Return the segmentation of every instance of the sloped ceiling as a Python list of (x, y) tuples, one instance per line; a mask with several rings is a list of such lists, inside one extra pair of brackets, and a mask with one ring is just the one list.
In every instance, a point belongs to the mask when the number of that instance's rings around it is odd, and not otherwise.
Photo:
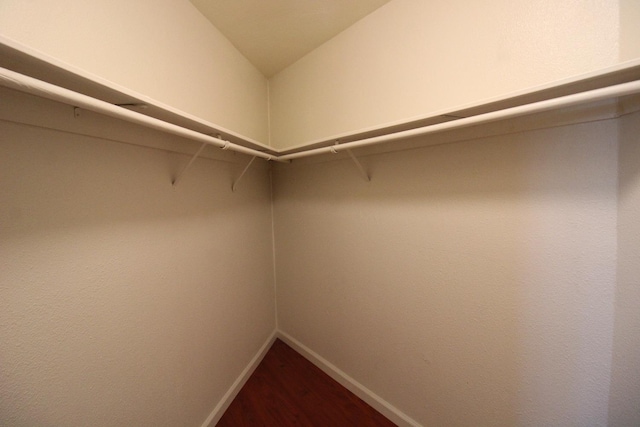
[(190, 0), (193, 5), (245, 55), (266, 77), (270, 77), (285, 68), (356, 22), (391, 0)]

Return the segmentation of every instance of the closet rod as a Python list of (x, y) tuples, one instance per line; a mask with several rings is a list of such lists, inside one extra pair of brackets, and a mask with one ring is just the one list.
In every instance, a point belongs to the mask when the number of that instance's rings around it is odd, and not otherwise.
[(261, 158), (286, 163), (299, 158), (347, 150), (459, 128), (467, 127), (570, 106), (638, 93), (640, 92), (640, 80), (610, 86), (504, 109), (451, 121), (364, 139), (279, 156), (252, 149), (153, 118), (43, 81), (0, 67), (0, 85), (13, 89), (53, 100), (127, 121), (203, 143)]
[(203, 143), (215, 146), (220, 148), (266, 159), (284, 162), (289, 161), (279, 159), (273, 155), (242, 146), (207, 135), (123, 108), (40, 80), (14, 72), (10, 70), (0, 67), (0, 85), (13, 89), (73, 106), (137, 124)]
[(321, 154), (338, 152), (392, 141), (425, 135), (442, 131), (472, 126), (525, 115), (542, 112), (559, 108), (563, 108), (596, 101), (633, 94), (640, 92), (640, 79), (629, 82), (615, 85), (522, 105), (459, 119), (451, 121), (374, 137), (367, 138), (350, 142), (297, 152), (279, 156), (278, 160), (291, 160)]

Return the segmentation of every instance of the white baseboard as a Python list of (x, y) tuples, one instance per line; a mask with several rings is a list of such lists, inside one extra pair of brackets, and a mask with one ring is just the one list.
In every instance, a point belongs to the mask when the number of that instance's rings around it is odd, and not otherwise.
[(393, 422), (402, 427), (421, 427), (420, 424), (377, 395), (319, 355), (283, 331), (277, 330), (277, 337), (286, 343), (335, 380), (389, 419)]
[(211, 427), (216, 425), (235, 398), (262, 360), (271, 346), (278, 336), (278, 332), (274, 331), (242, 372), (210, 414), (202, 425), (202, 427)]

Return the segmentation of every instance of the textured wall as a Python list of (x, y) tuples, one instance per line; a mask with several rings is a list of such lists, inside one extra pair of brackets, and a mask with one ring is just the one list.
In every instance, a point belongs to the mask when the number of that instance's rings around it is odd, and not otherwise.
[(640, 112), (623, 117), (620, 121), (620, 146), (618, 231), (618, 259), (613, 369), (611, 381), (611, 392), (609, 420), (611, 426), (631, 426), (640, 425), (640, 212)]
[(116, 0), (104, 1), (58, 0), (54, 2), (46, 0), (3, 0), (0, 4), (0, 34), (8, 37), (72, 65), (164, 103), (264, 143), (268, 143), (267, 80), (233, 46), (230, 42), (201, 15), (188, 0)]
[(279, 327), (384, 399), (424, 425), (466, 426), (470, 425), (533, 426), (606, 425), (614, 313), (616, 232), (617, 130), (615, 120), (608, 120), (366, 157), (361, 159), (374, 177), (369, 184), (360, 178), (349, 159), (278, 168), (274, 196), (278, 287), (277, 292)]
[(619, 31), (618, 0), (566, 0), (561, 2), (550, 0), (496, 0), (477, 2), (462, 0), (394, 0), (371, 14), (271, 79), (270, 88), (272, 144), (281, 149), (349, 132), (432, 113), (445, 108), (451, 108), (611, 65), (618, 61)]
[(637, 22), (640, 22), (640, 3), (636, 0), (620, 0), (620, 60), (623, 61), (636, 59), (640, 58), (640, 27)]
[[(270, 193), (266, 163), (256, 163), (233, 194), (229, 187), (242, 165), (200, 158), (176, 189), (170, 185), (171, 178), (189, 158), (184, 155), (0, 121), (0, 374), (0, 426), (200, 426), (275, 328)], [(18, 103), (13, 97), (9, 109), (5, 103), (0, 110), (27, 109), (31, 118), (40, 116), (64, 118), (96, 131), (101, 125), (105, 135), (125, 134), (134, 139), (152, 141), (168, 137), (86, 113), (74, 120), (71, 107), (52, 108), (49, 101)]]

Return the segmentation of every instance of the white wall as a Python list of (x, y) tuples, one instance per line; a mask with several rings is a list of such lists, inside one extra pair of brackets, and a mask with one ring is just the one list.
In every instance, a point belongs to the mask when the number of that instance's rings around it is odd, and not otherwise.
[[(187, 142), (88, 113), (74, 120), (71, 108), (43, 100), (33, 101), (3, 89), (0, 117), (0, 361), (0, 426), (60, 425), (69, 426), (200, 426), (275, 329), (269, 173), (265, 162), (256, 163), (233, 194), (230, 184), (247, 159), (241, 155), (231, 162), (199, 159), (177, 187), (171, 187), (171, 178), (188, 160), (189, 156), (111, 141), (125, 135), (134, 143), (180, 143), (193, 150)], [(33, 121), (82, 133), (88, 128), (102, 136), (90, 137), (5, 121), (28, 116)]]
[(640, 3), (636, 0), (620, 0), (620, 30), (621, 34), (620, 49), (620, 60), (623, 61), (635, 59), (640, 57), (640, 25), (637, 24), (640, 22)]
[[(360, 158), (373, 177), (370, 184), (362, 180), (349, 160), (322, 160), (277, 168), (274, 193), (279, 328), (423, 425), (562, 426), (607, 424), (616, 269), (617, 127), (613, 120), (491, 137)], [(498, 130), (513, 132), (513, 122), (508, 123)]]
[[(620, 120), (562, 127), (366, 157), (374, 181), (365, 184), (348, 161), (309, 161), (278, 167), (274, 177), (280, 328), (425, 425), (622, 425), (637, 421), (637, 297), (636, 156), (637, 115)], [(265, 164), (252, 169), (236, 194), (228, 190), (245, 157), (225, 154), (222, 161), (200, 160), (176, 190), (168, 184), (187, 156), (107, 141), (122, 138), (134, 144), (195, 149), (188, 143), (89, 115), (88, 121), (74, 122), (68, 108), (25, 99), (19, 112), (3, 90), (2, 116), (38, 117), (38, 122), (94, 135), (90, 138), (0, 120), (0, 343), (0, 425), (200, 425), (275, 327), (268, 175)], [(613, 0), (517, 3), (497, 0), (481, 3), (395, 0), (274, 78), (271, 87), (275, 143), (282, 147), (448, 107), (613, 64), (621, 57), (636, 55), (634, 29), (619, 47), (619, 4)], [(256, 139), (266, 141), (266, 82), (186, 1), (62, 2), (1, 2), (0, 33), (122, 85)], [(617, 133), (621, 135), (620, 193), (617, 189)]]
[(640, 127), (640, 113), (636, 113), (620, 119), (620, 147), (618, 233), (618, 258), (613, 369), (612, 373), (609, 426), (627, 426), (640, 425), (640, 249)]
[(102, 1), (58, 0), (54, 2), (46, 0), (3, 0), (0, 4), (0, 34), (89, 72), (176, 108), (263, 143), (268, 143), (267, 81), (193, 6), (188, 0), (124, 0)]
[(451, 108), (611, 65), (618, 61), (619, 26), (618, 0), (523, 1), (501, 0), (474, 2), (463, 0), (393, 0), (275, 76), (270, 81), (272, 144), (278, 148), (287, 148), (367, 128), (426, 115), (445, 108)]

